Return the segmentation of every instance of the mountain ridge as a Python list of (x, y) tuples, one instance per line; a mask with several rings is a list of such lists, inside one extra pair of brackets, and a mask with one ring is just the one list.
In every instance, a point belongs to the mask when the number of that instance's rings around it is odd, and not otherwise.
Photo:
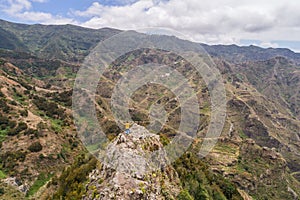
[[(22, 42), (22, 45), (28, 49), (30, 53), (47, 58), (59, 58), (66, 61), (79, 62), (83, 61), (84, 58), (96, 44), (102, 40), (107, 38), (108, 35), (112, 36), (113, 35), (121, 32), (122, 30), (113, 29), (108, 27), (97, 29), (93, 29), (70, 24), (64, 25), (47, 25), (35, 24), (31, 25), (9, 22), (4, 20), (0, 20), (0, 27), (6, 31), (11, 33)], [(256, 61), (279, 56), (287, 57), (289, 59), (293, 60), (298, 63), (300, 62), (300, 53), (296, 53), (289, 49), (285, 48), (262, 48), (254, 45), (246, 46), (239, 46), (234, 44), (230, 45), (209, 45), (202, 43), (197, 43), (203, 46), (203, 47), (210, 55), (222, 57), (230, 61), (235, 62)], [(66, 50), (65, 55), (55, 53), (55, 51), (59, 49), (52, 43), (47, 44), (47, 41), (41, 40), (42, 41), (36, 40), (36, 36), (41, 37), (49, 37), (49, 40), (57, 40), (60, 47), (65, 46)], [(62, 35), (67, 35), (71, 36), (73, 32), (80, 35), (80, 34), (85, 36), (77, 38), (75, 37), (78, 43), (83, 43), (77, 47), (68, 38), (63, 38)], [(40, 53), (36, 52), (37, 47), (39, 50), (41, 46), (48, 46), (45, 50)], [(57, 37), (55, 31), (61, 31), (64, 30)], [(83, 52), (71, 50), (76, 48)], [(0, 48), (6, 47), (5, 46), (0, 43)], [(34, 32), (39, 32), (38, 35), (34, 35)], [(35, 40), (31, 40), (28, 38), (35, 38)], [(76, 59), (75, 57), (80, 57)], [(68, 42), (71, 42), (69, 45)]]

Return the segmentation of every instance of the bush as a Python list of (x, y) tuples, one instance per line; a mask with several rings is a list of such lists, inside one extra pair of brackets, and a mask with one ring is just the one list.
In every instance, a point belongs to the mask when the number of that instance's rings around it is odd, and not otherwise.
[(54, 93), (49, 95), (53, 95), (53, 98), (52, 99), (57, 102), (61, 103), (66, 106), (71, 106), (72, 104), (72, 95), (73, 91), (71, 89), (70, 91), (66, 91), (59, 93)]
[(28, 110), (24, 109), (26, 110), (22, 110), (18, 112), (21, 114), (21, 116), (26, 117), (28, 116)]
[(5, 130), (8, 125), (9, 121), (9, 119), (8, 118), (4, 116), (0, 116), (0, 129), (4, 130), (4, 128)]
[(162, 133), (158, 136), (160, 136), (160, 141), (163, 145), (164, 146), (168, 145), (170, 142), (169, 138), (165, 135)]
[(38, 131), (34, 129), (28, 128), (30, 129), (27, 129), (24, 133), (24, 135), (33, 135), (38, 136)]
[(91, 156), (87, 157), (86, 159), (84, 155), (80, 155), (75, 162), (69, 167), (64, 170), (63, 171), (60, 177), (52, 182), (53, 185), (59, 185), (57, 192), (53, 195), (53, 199), (81, 199), (85, 191), (85, 187), (84, 182), (88, 180), (88, 175), (92, 170), (96, 168), (97, 161), (95, 157)]
[(8, 126), (12, 129), (16, 127), (17, 123), (16, 121), (9, 121), (8, 124)]
[(213, 199), (242, 199), (235, 185), (221, 175), (212, 173), (209, 168), (207, 164), (202, 161), (197, 157), (195, 153), (189, 152), (180, 157), (174, 164), (174, 167), (178, 174), (183, 186), (194, 199), (208, 199), (209, 197), (213, 197)]
[(18, 125), (18, 128), (17, 126), (16, 131), (20, 132), (26, 130), (28, 127), (26, 123), (22, 122), (21, 121)]
[(41, 142), (35, 142), (29, 146), (28, 149), (29, 151), (33, 152), (37, 152), (41, 151), (43, 147), (42, 146), (40, 143)]
[(5, 96), (0, 89), (0, 97), (5, 97)]
[(194, 200), (192, 196), (191, 196), (187, 190), (182, 190), (178, 196), (177, 195), (177, 200)]
[(15, 152), (7, 152), (0, 155), (0, 162), (2, 166), (2, 168), (8, 171), (14, 169), (15, 166), (18, 165), (17, 161), (22, 162), (24, 162), (26, 158), (26, 152), (19, 150)]
[(47, 101), (45, 98), (37, 96), (34, 96), (33, 102), (40, 110), (44, 111), (47, 116), (56, 119), (65, 119), (66, 117), (64, 111), (64, 109), (60, 108), (59, 107), (56, 103)]
[(25, 82), (24, 81), (24, 80), (19, 79), (18, 81), (22, 86), (28, 90), (32, 90), (33, 89), (32, 86), (31, 86)]
[(23, 131), (27, 130), (28, 127), (26, 123), (22, 122), (20, 122), (16, 128), (11, 131), (8, 132), (8, 135), (13, 136), (18, 134)]
[(10, 110), (10, 108), (7, 104), (5, 99), (0, 99), (0, 111), (1, 109), (4, 113), (8, 113)]
[(9, 127), (11, 129), (15, 128), (16, 124), (16, 122), (14, 121), (10, 121), (7, 117), (3, 116), (0, 116), (0, 130), (4, 130), (8, 128)]
[(9, 102), (11, 105), (16, 106), (18, 105), (16, 101), (13, 100)]

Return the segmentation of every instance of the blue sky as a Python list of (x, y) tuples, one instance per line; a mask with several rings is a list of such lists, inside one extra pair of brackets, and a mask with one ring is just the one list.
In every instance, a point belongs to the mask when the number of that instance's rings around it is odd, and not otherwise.
[(61, 15), (67, 17), (69, 12), (72, 10), (85, 10), (92, 5), (93, 2), (98, 2), (103, 5), (110, 6), (122, 6), (130, 4), (135, 2), (135, 0), (121, 1), (123, 0), (115, 0), (111, 1), (105, 0), (100, 1), (90, 0), (49, 0), (44, 3), (37, 2), (33, 2), (33, 10), (39, 11), (53, 13), (51, 14)]
[(45, 24), (73, 24), (86, 27), (93, 28), (111, 27), (125, 30), (152, 27), (160, 27), (173, 29), (185, 35), (194, 41), (212, 44), (222, 44), (257, 45), (263, 47), (280, 47), (289, 48), (300, 53), (300, 1), (290, 0), (283, 1), (263, 0), (265, 1), (257, 0), (248, 1), (238, 0), (212, 0), (208, 1), (192, 0), (112, 0), (102, 0), (98, 1), (94, 0), (0, 0), (0, 18), (6, 20), (16, 22), (32, 24), (38, 23)]

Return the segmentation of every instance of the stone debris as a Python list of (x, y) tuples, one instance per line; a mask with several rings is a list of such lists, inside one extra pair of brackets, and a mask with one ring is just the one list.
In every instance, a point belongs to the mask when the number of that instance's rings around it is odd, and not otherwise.
[(28, 186), (25, 182), (24, 184), (19, 181), (16, 177), (9, 177), (7, 178), (2, 180), (2, 182), (6, 184), (14, 187), (18, 189), (20, 192), (25, 193), (29, 190), (29, 184)]

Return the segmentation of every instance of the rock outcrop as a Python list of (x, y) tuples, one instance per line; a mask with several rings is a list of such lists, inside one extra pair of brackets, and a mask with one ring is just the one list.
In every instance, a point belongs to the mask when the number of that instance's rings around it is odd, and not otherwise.
[(168, 160), (164, 151), (158, 135), (150, 133), (144, 127), (134, 124), (131, 128), (131, 134), (120, 133), (107, 147), (105, 153), (105, 157), (101, 158), (102, 162), (102, 166), (92, 171), (89, 176), (89, 182), (87, 185), (87, 194), (84, 199), (139, 199), (148, 199), (152, 200), (163, 199), (175, 199), (181, 189), (176, 171), (168, 164)]

